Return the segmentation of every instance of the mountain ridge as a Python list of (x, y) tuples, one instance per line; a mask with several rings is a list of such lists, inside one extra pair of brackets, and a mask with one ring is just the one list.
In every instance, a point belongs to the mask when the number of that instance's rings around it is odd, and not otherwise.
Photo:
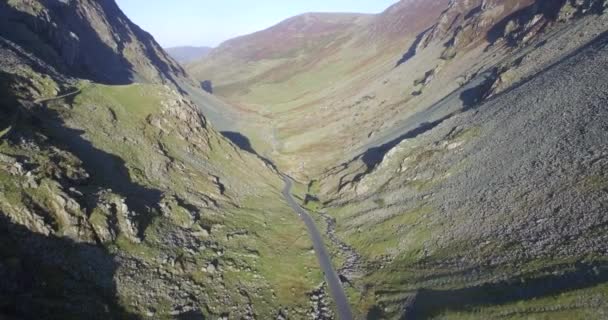
[[(54, 67), (73, 75), (111, 84), (123, 84), (135, 81), (159, 83), (169, 83), (175, 86), (178, 80), (187, 78), (185, 71), (166, 54), (150, 35), (128, 20), (114, 1), (105, 0), (101, 1), (80, 0), (67, 2), (48, 0), (40, 2), (40, 6), (31, 6), (20, 1), (5, 2), (1, 3), (2, 21), (2, 34), (6, 38), (23, 44), (25, 48), (48, 60)], [(133, 43), (128, 39), (141, 39)]]
[[(338, 275), (331, 287), (342, 285), (355, 319), (449, 319), (536, 318), (601, 319), (608, 315), (607, 129), (608, 0), (403, 0), (377, 15), (308, 13), (284, 21), (277, 26), (224, 43), (201, 62), (181, 66), (148, 35), (121, 13), (113, 0), (10, 0), (0, 5), (0, 278), (0, 317), (12, 319), (115, 319), (334, 319), (336, 314), (313, 248), (325, 245)], [(319, 226), (314, 245), (296, 213), (300, 206), (310, 213), (306, 220)], [(200, 89), (201, 80), (213, 80), (214, 96)], [(292, 190), (287, 176), (295, 177)]]
[(163, 49), (170, 55), (177, 61), (182, 64), (192, 62), (197, 60), (207, 55), (213, 48), (206, 46), (178, 46), (165, 48)]
[[(0, 4), (0, 25), (0, 227), (0, 276), (10, 280), (0, 283), (0, 317), (48, 319), (60, 318), (123, 319), (210, 317), (271, 318), (286, 314), (302, 318), (313, 303), (309, 297), (315, 292), (316, 304), (327, 303), (319, 286), (323, 275), (315, 271), (316, 261), (305, 229), (281, 197), (282, 179), (274, 169), (256, 155), (243, 151), (217, 131), (200, 111), (220, 102), (209, 98), (147, 33), (139, 32), (111, 0), (96, 1), (14, 0)], [(236, 273), (242, 281), (232, 282)], [(192, 95), (184, 94), (186, 84)], [(194, 97), (205, 105), (194, 104)]]

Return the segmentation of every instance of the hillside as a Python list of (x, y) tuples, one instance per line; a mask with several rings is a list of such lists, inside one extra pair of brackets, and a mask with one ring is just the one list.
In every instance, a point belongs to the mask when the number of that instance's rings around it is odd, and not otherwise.
[[(147, 33), (128, 20), (113, 0), (11, 0), (0, 3), (0, 278), (0, 319), (299, 319), (328, 320), (353, 314), (355, 319), (605, 319), (608, 314), (608, 81), (608, 0), (402, 0), (378, 14), (338, 13), (307, 13), (293, 17), (265, 30), (224, 42), (200, 60), (181, 66)], [(213, 95), (200, 88), (207, 79), (213, 84)]]
[[(339, 249), (335, 254), (353, 306), (360, 319), (603, 319), (607, 313), (605, 216), (608, 191), (606, 184), (606, 79), (608, 17), (606, 1), (497, 0), (493, 1), (400, 1), (379, 15), (367, 15), (355, 25), (342, 26), (327, 50), (307, 50), (291, 56), (259, 38), (256, 34), (231, 40), (200, 61), (186, 66), (197, 78), (213, 80), (217, 96), (230, 102), (231, 113), (238, 114), (238, 130), (250, 139), (254, 149), (275, 162), (279, 168), (309, 183), (305, 204), (327, 227), (327, 238)], [(296, 17), (260, 33), (296, 34), (301, 46), (314, 34), (306, 24), (288, 33), (288, 27)]]
[(74, 319), (245, 318), (302, 317), (311, 305), (310, 297), (322, 281), (306, 230), (279, 195), (284, 185), (278, 173), (256, 156), (242, 151), (212, 128), (198, 106), (178, 91), (178, 84), (189, 81), (182, 69), (162, 51), (156, 42), (122, 15), (113, 1), (9, 1), (0, 5), (0, 131), (0, 272), (0, 319)]
[(510, 90), (464, 112), (456, 113), (410, 131), (385, 149), (380, 157), (371, 150), (355, 161), (333, 170), (317, 183), (317, 197), (329, 215), (335, 219), (335, 234), (360, 254), (357, 266), (345, 271), (362, 293), (355, 300), (367, 312), (375, 312), (378, 318), (399, 318), (405, 315), (409, 319), (443, 318), (452, 319), (537, 318), (602, 319), (607, 309), (606, 213), (608, 200), (607, 147), (605, 95), (606, 87), (603, 70), (608, 62), (608, 37), (604, 34), (591, 44)]
[(164, 49), (167, 53), (177, 61), (182, 64), (189, 63), (200, 59), (206, 56), (212, 49), (211, 47), (201, 46), (203, 47), (185, 46), (178, 47), (172, 47)]
[[(544, 1), (420, 1), (399, 1), (381, 14), (360, 17), (355, 25), (348, 24), (340, 27), (339, 35), (332, 35), (332, 43), (295, 55), (289, 50), (275, 52), (272, 44), (258, 38), (266, 34), (288, 34), (290, 20), (255, 34), (230, 40), (217, 48), (201, 61), (188, 65), (187, 70), (200, 80), (212, 80), (216, 95), (228, 101), (241, 119), (239, 130), (249, 137), (257, 152), (273, 159), (280, 168), (304, 179), (315, 177), (337, 163), (345, 161), (363, 151), (383, 134), (392, 130), (417, 111), (428, 107), (465, 83), (479, 71), (506, 66), (514, 48), (538, 38), (535, 34), (547, 31), (590, 12), (595, 4), (585, 4), (589, 9), (578, 8), (565, 1), (551, 3)], [(300, 38), (294, 37), (300, 45), (308, 44), (308, 28), (302, 27)], [(256, 56), (265, 51), (276, 53), (272, 56)], [(589, 38), (590, 34), (584, 34), (578, 44)]]
[(134, 82), (163, 83), (175, 84), (179, 80), (187, 77), (183, 69), (163, 51), (150, 35), (128, 20), (112, 0), (93, 1), (89, 0), (69, 1), (44, 0), (38, 1), (15, 1), (3, 1), (0, 5), (0, 13), (2, 17), (0, 24), (1, 35), (6, 39), (19, 44), (25, 49), (66, 75), (81, 77), (108, 84), (126, 84)]
[[(408, 44), (434, 21), (447, 6), (447, 1), (407, 1), (395, 5), (379, 15), (331, 14), (310, 13), (288, 19), (266, 30), (227, 41), (214, 50), (203, 60), (187, 65), (187, 70), (200, 80), (210, 80), (214, 83), (215, 94), (230, 102), (243, 119), (239, 129), (252, 139), (252, 143), (258, 152), (274, 159), (280, 167), (295, 174), (305, 172), (313, 174), (319, 169), (318, 164), (307, 164), (308, 160), (298, 160), (299, 155), (304, 155), (306, 159), (318, 159), (326, 164), (336, 160), (334, 151), (340, 152), (333, 144), (340, 138), (328, 136), (329, 132), (336, 132), (336, 126), (341, 126), (339, 119), (352, 119), (347, 115), (339, 115), (345, 108), (337, 106), (336, 97), (351, 97), (374, 80), (394, 67)], [(311, 115), (326, 114), (331, 111), (332, 116), (311, 118)], [(272, 136), (272, 143), (259, 137)]]

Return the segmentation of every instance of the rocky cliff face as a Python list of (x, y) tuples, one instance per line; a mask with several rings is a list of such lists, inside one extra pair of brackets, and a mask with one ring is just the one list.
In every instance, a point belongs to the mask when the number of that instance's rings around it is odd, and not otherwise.
[(173, 83), (179, 79), (186, 78), (185, 72), (175, 61), (168, 56), (149, 34), (134, 24), (123, 14), (114, 1), (72, 0), (68, 1), (52, 0), (27, 1), (15, 0), (0, 3), (0, 34), (7, 39), (20, 44), (27, 50), (46, 61), (63, 73), (109, 84), (125, 84), (133, 82), (162, 83)]
[(309, 306), (309, 299), (321, 281), (321, 274), (308, 270), (316, 263), (303, 227), (280, 197), (282, 181), (275, 171), (255, 155), (241, 151), (211, 127), (196, 105), (171, 85), (184, 77), (184, 72), (167, 57), (149, 35), (145, 34), (122, 15), (113, 1), (5, 1), (0, 4), (0, 186), (0, 278), (0, 319), (88, 319), (229, 318), (250, 319), (283, 316), (302, 318)]
[(447, 9), (443, 12), (438, 21), (424, 36), (419, 48), (424, 48), (434, 41), (445, 41), (446, 55), (450, 55), (468, 46), (486, 42), (493, 44), (503, 42), (510, 46), (522, 45), (533, 39), (552, 24), (559, 21), (563, 22), (590, 13), (602, 13), (607, 3), (602, 0), (583, 1), (569, 0), (550, 1), (544, 0), (526, 0), (520, 1), (484, 0), (482, 1), (452, 1)]

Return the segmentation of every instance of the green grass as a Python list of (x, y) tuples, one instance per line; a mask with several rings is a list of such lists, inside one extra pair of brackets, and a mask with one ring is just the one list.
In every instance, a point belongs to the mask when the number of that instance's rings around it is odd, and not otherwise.
[(141, 259), (150, 262), (161, 256), (161, 252), (151, 244), (145, 242), (139, 243), (134, 242), (124, 235), (119, 235), (113, 244), (114, 245), (110, 245), (110, 249), (116, 253), (116, 249), (123, 251)]
[(106, 230), (109, 228), (108, 222), (108, 218), (103, 212), (103, 211), (98, 208), (94, 208), (88, 220), (92, 227), (97, 231), (97, 230), (101, 231)]
[[(91, 233), (90, 242), (95, 241), (94, 234), (108, 235), (103, 244), (111, 253), (142, 261), (151, 268), (193, 281), (204, 287), (208, 295), (217, 301), (210, 313), (228, 312), (230, 308), (225, 301), (241, 305), (247, 303), (242, 291), (247, 291), (259, 319), (272, 318), (279, 307), (288, 309), (294, 318), (303, 317), (309, 305), (308, 293), (320, 284), (323, 278), (304, 225), (281, 197), (282, 181), (256, 158), (239, 152), (226, 142), (215, 132), (196, 125), (196, 114), (186, 122), (175, 115), (184, 105), (167, 108), (166, 103), (181, 98), (162, 86), (150, 85), (109, 86), (81, 82), (77, 85), (83, 90), (72, 98), (49, 101), (48, 106), (79, 139), (90, 142), (93, 148), (122, 160), (130, 181), (143, 187), (160, 191), (163, 211), (152, 209), (148, 212), (133, 212), (140, 215), (151, 214), (152, 219), (136, 226), (144, 229), (142, 240), (122, 229), (126, 224), (123, 216), (93, 205), (84, 212), (68, 212), (69, 220), (59, 213), (55, 196), (65, 193), (72, 184), (59, 185), (59, 177), (81, 173), (83, 165), (74, 155), (45, 149), (28, 151), (0, 139), (0, 150), (3, 154), (26, 157), (35, 168), (35, 175), (41, 182), (39, 187), (30, 189), (23, 187), (24, 178), (11, 175), (0, 169), (0, 210), (21, 217), (29, 201), (49, 213), (49, 222), (59, 236), (66, 231), (83, 230)], [(110, 192), (104, 180), (94, 176), (88, 180), (79, 182), (77, 189), (89, 199), (98, 199), (102, 203), (122, 203), (128, 192), (117, 194)], [(125, 285), (119, 298), (126, 308), (137, 313), (145, 312), (136, 289)], [(201, 246), (190, 250), (172, 244), (167, 238), (179, 232), (199, 238)], [(156, 318), (169, 318), (170, 305), (159, 296)], [(297, 194), (303, 199), (307, 191), (306, 184), (296, 184)], [(215, 259), (219, 270), (214, 273), (202, 272)], [(216, 175), (226, 189), (222, 196), (216, 183)], [(175, 265), (161, 263), (165, 259), (176, 259)], [(210, 235), (194, 234), (203, 229), (210, 231)], [(190, 204), (201, 210), (194, 215)], [(50, 135), (62, 133), (48, 130)], [(161, 204), (149, 203), (151, 208)]]
[(1, 139), (6, 135), (12, 130), (12, 125), (10, 125), (0, 131), (0, 139)]
[[(263, 199), (252, 199), (247, 200), (245, 207), (237, 212), (240, 217), (238, 224), (247, 225), (253, 236), (239, 242), (236, 251), (241, 251), (247, 247), (255, 247), (259, 252), (259, 258), (255, 266), (261, 275), (268, 280), (278, 299), (279, 303), (286, 305), (306, 305), (309, 301), (305, 293), (308, 292), (322, 281), (322, 276), (307, 233), (304, 225), (288, 206), (282, 203), (273, 203)], [(273, 223), (267, 223), (265, 215), (271, 215)]]
[[(540, 320), (569, 320), (604, 319), (608, 314), (608, 284), (602, 283), (585, 289), (575, 290), (539, 298), (523, 301), (517, 301), (500, 305), (488, 306), (482, 306), (470, 311), (446, 311), (437, 318), (452, 320), (485, 319), (491, 319), (498, 318), (502, 319), (519, 320), (529, 319)], [(594, 305), (599, 301), (601, 305)]]
[(320, 185), (319, 181), (315, 180), (313, 180), (309, 183), (308, 188), (308, 193), (312, 195), (318, 195), (320, 192)]
[[(338, 230), (344, 233), (344, 237), (347, 243), (353, 245), (358, 252), (371, 259), (377, 259), (385, 255), (394, 256), (407, 256), (413, 259), (422, 249), (424, 242), (430, 240), (432, 234), (431, 228), (424, 223), (424, 216), (432, 212), (432, 208), (425, 206), (421, 206), (417, 208), (404, 213), (395, 215), (377, 222), (370, 222), (363, 228), (358, 228), (354, 230)], [(338, 222), (338, 226), (344, 226), (342, 223)]]
[(482, 128), (473, 126), (459, 131), (454, 134), (450, 137), (449, 138), (450, 141), (456, 141), (461, 140), (468, 141), (474, 138), (481, 136), (481, 129)]

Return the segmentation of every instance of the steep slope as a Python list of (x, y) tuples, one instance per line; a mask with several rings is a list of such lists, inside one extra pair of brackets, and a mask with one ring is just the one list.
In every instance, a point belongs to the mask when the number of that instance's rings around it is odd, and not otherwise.
[(406, 1), (399, 1), (394, 4), (378, 15), (371, 21), (370, 26), (366, 28), (371, 36), (377, 40), (384, 41), (388, 40), (397, 41), (403, 41), (406, 35), (416, 34), (429, 27), (428, 23), (437, 19), (439, 13), (445, 10), (449, 1), (438, 0), (420, 1), (415, 1), (410, 0)]
[(213, 48), (204, 46), (200, 47), (188, 46), (177, 47), (165, 48), (165, 51), (178, 62), (183, 64), (192, 62), (200, 59), (206, 56)]
[[(9, 18), (0, 30), (0, 275), (4, 280), (0, 285), (0, 318), (41, 319), (243, 318), (304, 317), (322, 280), (305, 228), (280, 196), (283, 181), (276, 172), (256, 156), (240, 150), (212, 128), (196, 106), (170, 84), (181, 79), (180, 70), (147, 34), (119, 32), (138, 29), (112, 8), (117, 6), (111, 1), (9, 1), (0, 7), (0, 16)], [(92, 29), (97, 32), (79, 34), (80, 41), (64, 43), (63, 35), (75, 26), (74, 33)], [(100, 50), (121, 36), (115, 51)], [(108, 61), (120, 64), (105, 70), (99, 67)], [(140, 51), (136, 48), (156, 48), (160, 51)], [(90, 57), (106, 60), (95, 65)], [(126, 83), (139, 79), (142, 83)]]
[[(318, 181), (310, 184), (309, 206), (328, 213), (334, 227), (333, 235), (342, 245), (347, 263), (343, 272), (358, 289), (353, 291), (353, 303), (361, 306), (361, 313), (373, 318), (445, 318), (449, 319), (528, 318), (604, 318), (607, 310), (605, 243), (606, 166), (605, 77), (602, 71), (606, 66), (607, 49), (605, 2), (561, 3), (539, 1), (506, 14), (488, 3), (448, 28), (441, 27), (454, 10), (467, 13), (478, 4), (470, 2), (453, 3), (434, 27), (422, 34), (411, 55), (398, 67), (407, 70), (425, 62), (425, 55), (434, 52), (441, 64), (431, 61), (432, 72), (422, 72), (414, 84), (416, 101), (408, 104), (415, 109), (393, 126), (379, 131), (365, 144), (360, 155), (330, 170)], [(433, 52), (434, 42), (443, 43)], [(454, 86), (446, 78), (462, 83)]]
[(131, 22), (121, 11), (113, 0), (94, 1), (90, 0), (62, 1), (56, 0), (27, 1), (16, 0), (0, 2), (0, 32), (3, 37), (19, 44), (26, 50), (44, 60), (62, 73), (107, 84), (126, 84), (134, 82), (163, 83), (172, 83), (187, 77), (183, 69), (165, 53), (150, 35)]
[[(274, 63), (280, 60), (234, 58), (271, 48), (267, 41), (257, 41), (254, 36), (230, 40), (231, 45), (218, 48), (209, 57), (186, 67), (200, 80), (210, 80), (214, 82), (217, 95), (228, 100), (242, 117), (239, 130), (249, 137), (257, 151), (275, 160), (279, 167), (303, 179), (314, 177), (336, 163), (348, 160), (383, 138), (385, 133), (398, 128), (401, 123), (418, 111), (427, 108), (467, 82), (480, 71), (506, 67), (514, 49), (534, 41), (541, 34), (553, 32), (591, 13), (596, 13), (605, 2), (599, 1), (500, 1), (401, 1), (379, 15), (368, 16), (355, 26), (345, 28), (336, 39), (346, 39), (341, 43), (337, 40), (325, 50), (309, 51), (295, 58), (284, 53), (279, 69)], [(590, 40), (591, 34), (582, 32), (580, 43)], [(301, 65), (302, 57), (312, 60), (312, 64)], [(512, 81), (507, 75), (500, 80)]]
[[(608, 65), (608, 36), (605, 32), (593, 42), (528, 80), (482, 104), (429, 125), (416, 129), (393, 145), (370, 172), (364, 157), (329, 174), (317, 185), (318, 195), (331, 216), (336, 217), (336, 234), (361, 254), (360, 270), (351, 270), (353, 281), (364, 292), (356, 300), (372, 317), (385, 318), (509, 319), (534, 318), (602, 319), (606, 314), (608, 267), (606, 259), (606, 205), (608, 201), (607, 120), (605, 69)], [(352, 176), (358, 177), (352, 184), (343, 185)]]
[[(316, 64), (301, 71), (296, 69), (266, 70), (268, 60), (251, 59), (245, 64), (232, 57), (248, 54), (247, 48), (266, 43), (254, 41), (233, 51), (217, 51), (199, 64), (190, 65), (200, 79), (220, 79), (218, 94), (236, 105), (245, 122), (259, 121), (257, 126), (242, 122), (239, 129), (251, 138), (256, 149), (302, 180), (318, 177), (310, 183), (305, 205), (327, 223), (327, 236), (340, 250), (341, 274), (352, 286), (347, 290), (362, 319), (416, 319), (561, 318), (600, 319), (606, 316), (606, 202), (606, 85), (607, 2), (603, 0), (579, 1), (520, 0), (458, 1), (404, 1), (342, 33), (350, 39), (329, 55), (303, 54), (315, 56)], [(284, 63), (297, 64), (298, 58), (288, 57)], [(256, 70), (236, 75), (239, 69)], [(275, 74), (281, 76), (275, 81), (267, 81)]]
[(188, 65), (187, 69), (200, 80), (210, 80), (214, 83), (215, 93), (231, 102), (244, 119), (239, 129), (252, 139), (252, 143), (258, 152), (274, 159), (281, 168), (290, 170), (294, 174), (305, 172), (312, 174), (319, 168), (308, 165), (309, 159), (316, 159), (325, 164), (333, 162), (340, 148), (336, 146), (341, 137), (332, 137), (331, 133), (342, 130), (343, 121), (352, 117), (335, 111), (342, 100), (355, 95), (375, 79), (393, 68), (403, 50), (415, 36), (430, 25), (447, 6), (448, 1), (402, 1), (380, 15), (328, 14), (307, 14), (289, 19), (269, 29), (247, 36), (231, 40), (221, 45), (202, 61)]

